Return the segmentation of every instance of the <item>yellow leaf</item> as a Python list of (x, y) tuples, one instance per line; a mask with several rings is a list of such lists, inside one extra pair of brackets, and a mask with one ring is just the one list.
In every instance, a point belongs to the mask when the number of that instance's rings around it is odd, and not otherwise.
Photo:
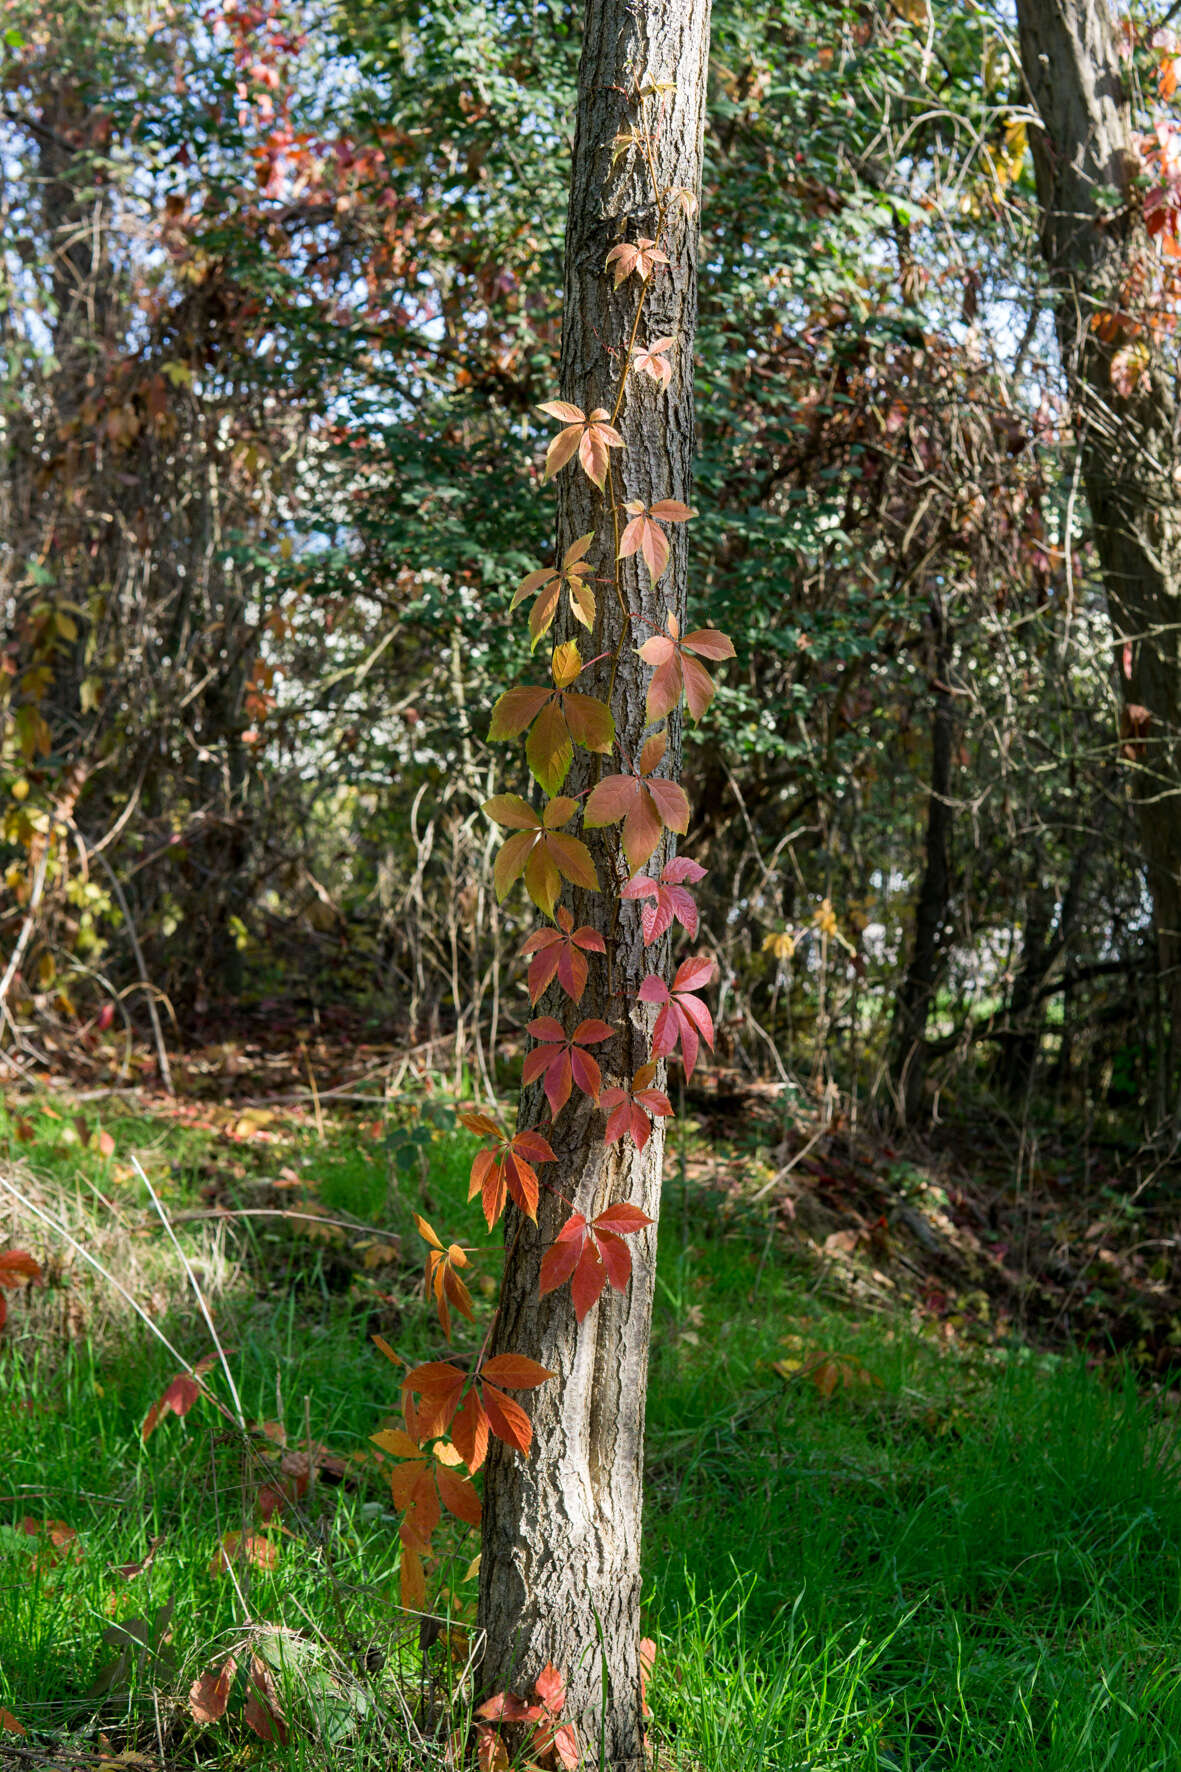
[(815, 914), (814, 921), (821, 933), (827, 936), (835, 936), (838, 931), (837, 919), (830, 900), (826, 897)]
[(572, 640), (559, 645), (554, 651), (552, 662), (552, 672), (554, 683), (559, 689), (563, 689), (575, 680), (582, 668), (582, 662), (577, 642)]
[(421, 1450), (406, 1432), (399, 1429), (384, 1429), (370, 1436), (372, 1443), (391, 1456), (402, 1458), (419, 1459), (422, 1455)]

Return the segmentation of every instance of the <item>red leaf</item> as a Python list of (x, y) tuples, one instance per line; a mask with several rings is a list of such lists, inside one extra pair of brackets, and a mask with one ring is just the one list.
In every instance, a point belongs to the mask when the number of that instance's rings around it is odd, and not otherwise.
[(237, 1670), (237, 1661), (231, 1654), (223, 1664), (219, 1672), (207, 1671), (190, 1686), (188, 1701), (190, 1712), (196, 1722), (208, 1725), (218, 1720), (225, 1714), (232, 1684)]
[(632, 368), (638, 372), (646, 374), (664, 390), (670, 386), (672, 377), (672, 365), (665, 354), (675, 342), (671, 335), (654, 340), (645, 347), (633, 347)]
[(599, 1229), (597, 1240), (601, 1259), (609, 1282), (614, 1289), (620, 1291), (625, 1290), (631, 1274), (632, 1265), (630, 1252), (624, 1242), (609, 1231)]
[(538, 1017), (528, 1024), (528, 1032), (539, 1044), (526, 1056), (522, 1070), (522, 1079), (527, 1085), (541, 1078), (552, 1116), (556, 1119), (569, 1099), (573, 1085), (597, 1102), (601, 1079), (597, 1063), (582, 1050), (585, 1045), (599, 1043), (612, 1037), (614, 1030), (606, 1023), (594, 1019), (582, 1021), (569, 1036), (555, 1017)]
[(672, 993), (658, 975), (650, 974), (644, 979), (637, 994), (640, 1001), (661, 1005), (654, 1026), (651, 1051), (654, 1058), (668, 1057), (680, 1042), (686, 1075), (691, 1077), (702, 1039), (712, 1050), (714, 1039), (712, 1017), (706, 1004), (686, 987), (705, 984), (712, 975), (713, 962), (704, 956), (684, 961), (676, 974)]
[(20, 1279), (38, 1280), (42, 1278), (43, 1271), (39, 1263), (28, 1252), (18, 1249), (11, 1249), (0, 1252), (0, 1288), (16, 1284)]
[(507, 1772), (510, 1763), (506, 1746), (498, 1734), (490, 1726), (477, 1724), (477, 1760), (479, 1772)]
[(574, 1214), (563, 1226), (550, 1249), (543, 1256), (540, 1269), (539, 1297), (555, 1290), (571, 1277), (582, 1253), (586, 1221), (582, 1214)]
[(592, 790), (587, 802), (584, 823), (589, 828), (596, 828), (608, 825), (624, 817), (633, 805), (640, 784), (636, 777), (615, 774), (600, 781)]
[(479, 1151), (472, 1163), (468, 1200), (481, 1196), (486, 1220), (491, 1230), (504, 1210), (506, 1196), (510, 1195), (521, 1210), (535, 1219), (539, 1184), (533, 1165), (557, 1160), (550, 1145), (539, 1133), (527, 1130), (509, 1139), (494, 1122), (481, 1116), (471, 1116), (471, 1122), (479, 1120), (481, 1127), (499, 1140), (497, 1149)]
[(715, 629), (703, 629), (681, 636), (677, 619), (671, 612), (666, 617), (666, 633), (653, 636), (639, 647), (639, 654), (655, 671), (648, 691), (647, 710), (649, 720), (663, 719), (675, 707), (684, 691), (692, 718), (701, 719), (716, 691), (711, 677), (697, 660), (702, 657), (718, 660), (735, 657), (734, 648), (727, 637)]
[(252, 1655), (251, 1661), (249, 1694), (243, 1712), (243, 1719), (249, 1728), (263, 1741), (277, 1740), (281, 1744), (286, 1744), (287, 1732), (273, 1676), (265, 1661), (257, 1655)]
[(639, 1208), (628, 1202), (607, 1207), (594, 1221), (595, 1228), (608, 1230), (618, 1235), (632, 1234), (641, 1230), (646, 1226), (651, 1224), (655, 1221)]
[(218, 1549), (209, 1565), (211, 1574), (218, 1575), (228, 1572), (234, 1562), (241, 1558), (259, 1568), (270, 1569), (277, 1567), (279, 1556), (279, 1547), (277, 1543), (259, 1533), (242, 1533), (234, 1531), (224, 1534)]
[(577, 1323), (581, 1323), (597, 1301), (607, 1281), (608, 1275), (596, 1240), (589, 1233), (585, 1238), (580, 1256), (572, 1278), (572, 1299)]
[(468, 1375), (450, 1362), (431, 1362), (415, 1368), (408, 1372), (404, 1381), (404, 1391), (423, 1398), (416, 1411), (417, 1423), (422, 1440), (433, 1438), (446, 1432), (456, 1414)]
[(534, 1683), (534, 1691), (553, 1718), (559, 1716), (565, 1703), (566, 1691), (564, 1678), (552, 1663), (547, 1663), (539, 1673)]
[(631, 901), (655, 899), (655, 903), (644, 903), (641, 913), (641, 924), (645, 945), (650, 945), (667, 931), (676, 918), (692, 937), (698, 933), (698, 914), (695, 900), (682, 882), (688, 880), (695, 883), (704, 877), (706, 870), (686, 857), (676, 857), (664, 866), (659, 881), (640, 873), (626, 883), (621, 891), (621, 898)]
[(141, 1439), (145, 1442), (163, 1417), (171, 1412), (181, 1419), (189, 1412), (201, 1394), (201, 1387), (197, 1380), (188, 1374), (182, 1374), (173, 1379), (157, 1401), (151, 1407), (141, 1427)]
[(640, 1209), (626, 1203), (607, 1208), (589, 1225), (582, 1214), (574, 1214), (561, 1229), (554, 1244), (542, 1259), (539, 1295), (545, 1295), (572, 1277), (572, 1296), (577, 1322), (581, 1322), (597, 1300), (608, 1281), (618, 1290), (625, 1288), (631, 1269), (631, 1257), (619, 1236), (636, 1232), (652, 1221)]
[(562, 1766), (569, 1772), (577, 1772), (577, 1768), (583, 1765), (583, 1759), (578, 1743), (577, 1733), (574, 1725), (570, 1723), (560, 1724), (553, 1734), (552, 1747)]
[(400, 1594), (402, 1606), (408, 1611), (422, 1611), (426, 1603), (425, 1572), (420, 1551), (411, 1538), (401, 1533), (400, 1581)]
[(674, 977), (672, 988), (674, 992), (697, 991), (708, 985), (712, 979), (715, 967), (713, 959), (708, 956), (692, 956), (681, 962)]

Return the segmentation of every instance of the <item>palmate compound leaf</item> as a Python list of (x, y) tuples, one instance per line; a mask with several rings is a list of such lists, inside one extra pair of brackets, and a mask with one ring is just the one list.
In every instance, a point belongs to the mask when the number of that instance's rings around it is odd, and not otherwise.
[(647, 697), (647, 718), (652, 721), (664, 718), (679, 703), (683, 691), (692, 719), (701, 720), (717, 690), (713, 680), (700, 662), (701, 657), (717, 660), (733, 658), (736, 652), (729, 639), (717, 629), (693, 630), (681, 637), (677, 617), (670, 612), (666, 617), (666, 634), (653, 636), (639, 647), (639, 656), (655, 669)]
[(531, 956), (527, 979), (531, 1002), (535, 1005), (556, 977), (562, 990), (577, 1004), (581, 999), (587, 983), (588, 965), (585, 954), (589, 952), (604, 954), (606, 950), (604, 938), (588, 926), (574, 927), (572, 914), (565, 906), (558, 906), (556, 912), (557, 928), (539, 930), (528, 937), (520, 950), (521, 957)]
[(638, 772), (633, 775), (620, 774), (606, 777), (593, 788), (585, 804), (583, 821), (586, 828), (599, 828), (623, 820), (622, 844), (631, 871), (642, 868), (654, 852), (666, 828), (683, 835), (688, 829), (690, 811), (688, 799), (679, 784), (653, 775), (663, 759), (668, 739), (663, 730), (647, 740), (641, 753)]
[(527, 575), (517, 587), (509, 610), (515, 610), (524, 599), (536, 593), (529, 623), (531, 645), (534, 650), (551, 627), (558, 611), (562, 590), (566, 591), (570, 615), (589, 631), (593, 629), (596, 612), (596, 599), (588, 581), (592, 568), (584, 557), (594, 537), (593, 531), (578, 538), (565, 552), (560, 566), (540, 569)]
[(579, 808), (576, 800), (562, 795), (550, 801), (541, 816), (520, 795), (504, 794), (491, 797), (481, 808), (488, 817), (514, 832), (499, 849), (494, 865), (494, 884), (500, 901), (522, 875), (532, 900), (546, 916), (552, 916), (564, 879), (587, 890), (598, 890), (598, 881), (592, 859), (584, 843), (561, 829)]
[(440, 1323), (447, 1341), (451, 1340), (450, 1311), (451, 1305), (470, 1321), (474, 1320), (470, 1292), (455, 1270), (468, 1265), (467, 1252), (454, 1242), (445, 1248), (428, 1222), (416, 1213), (415, 1222), (419, 1233), (428, 1244), (424, 1288), (428, 1299), (433, 1291)]
[(675, 918), (693, 939), (698, 933), (698, 912), (696, 902), (685, 883), (698, 884), (707, 871), (688, 857), (677, 856), (665, 865), (658, 880), (639, 873), (625, 884), (620, 893), (621, 899), (649, 901), (642, 904), (641, 921), (644, 943), (649, 946), (667, 932)]
[(635, 372), (646, 375), (658, 384), (666, 392), (672, 381), (673, 368), (667, 354), (675, 342), (671, 335), (655, 339), (647, 345), (633, 347), (631, 367)]
[(593, 483), (602, 490), (608, 469), (610, 448), (625, 448), (623, 439), (610, 421), (610, 416), (605, 408), (596, 408), (587, 414), (581, 408), (563, 401), (541, 403), (538, 410), (560, 421), (565, 428), (552, 440), (546, 456), (545, 479), (551, 478), (577, 454), (581, 466)]
[(212, 1368), (218, 1358), (218, 1354), (210, 1354), (199, 1360), (190, 1373), (179, 1374), (172, 1379), (156, 1402), (150, 1408), (141, 1428), (141, 1439), (145, 1442), (165, 1415), (173, 1414), (180, 1418), (186, 1416), (200, 1397), (202, 1390), (201, 1380)]
[(485, 1461), (489, 1433), (528, 1456), (533, 1433), (527, 1414), (502, 1389), (534, 1389), (556, 1374), (523, 1356), (508, 1353), (484, 1361), (474, 1376), (450, 1362), (430, 1362), (409, 1370), (403, 1382), (405, 1395), (420, 1399), (405, 1411), (419, 1439), (425, 1441), (450, 1433), (451, 1442), (473, 1475)]
[(534, 1682), (534, 1700), (528, 1700), (515, 1693), (502, 1691), (485, 1701), (476, 1711), (476, 1727), (481, 1749), (480, 1768), (508, 1768), (507, 1750), (490, 1725), (504, 1723), (530, 1723), (534, 1726), (524, 1745), (532, 1766), (548, 1755), (569, 1772), (584, 1764), (574, 1726), (559, 1721), (566, 1698), (566, 1684), (563, 1676), (552, 1663), (547, 1663)]
[(639, 1208), (627, 1203), (608, 1207), (591, 1222), (577, 1212), (566, 1222), (541, 1262), (539, 1293), (542, 1297), (571, 1279), (576, 1322), (581, 1323), (609, 1281), (615, 1290), (624, 1291), (631, 1274), (631, 1254), (621, 1237), (637, 1232), (654, 1221)]
[(686, 522), (698, 513), (678, 500), (661, 500), (647, 508), (641, 501), (628, 501), (625, 507), (630, 519), (620, 539), (618, 558), (623, 559), (639, 552), (647, 564), (653, 580), (658, 580), (667, 567), (670, 555), (670, 544), (662, 524)]
[(707, 956), (687, 959), (678, 967), (671, 990), (658, 975), (651, 974), (644, 979), (637, 994), (640, 1001), (661, 1005), (655, 1022), (651, 1052), (654, 1059), (669, 1056), (680, 1042), (686, 1077), (692, 1076), (702, 1040), (712, 1051), (714, 1040), (712, 1017), (706, 1004), (694, 993), (709, 984), (715, 964)]
[(488, 737), (491, 742), (512, 740), (528, 729), (526, 759), (531, 773), (548, 794), (558, 793), (572, 765), (575, 742), (591, 752), (609, 753), (616, 734), (611, 708), (599, 700), (569, 688), (582, 670), (582, 659), (576, 641), (569, 641), (555, 648), (552, 658), (553, 689), (532, 685), (514, 687), (503, 694), (493, 706)]
[(527, 1030), (539, 1045), (525, 1057), (522, 1072), (522, 1083), (529, 1084), (543, 1077), (543, 1086), (554, 1120), (568, 1102), (573, 1085), (597, 1103), (601, 1086), (601, 1075), (597, 1062), (584, 1048), (612, 1038), (615, 1031), (609, 1024), (597, 1019), (583, 1020), (569, 1034), (554, 1017), (540, 1017), (530, 1022)]
[(633, 243), (623, 242), (612, 248), (606, 259), (606, 268), (614, 267), (614, 285), (617, 290), (625, 280), (634, 273), (643, 281), (648, 281), (657, 265), (666, 265), (670, 262), (667, 255), (657, 247), (654, 240), (642, 236)]
[(468, 1200), (480, 1195), (487, 1224), (491, 1230), (502, 1215), (507, 1196), (535, 1222), (539, 1187), (535, 1165), (556, 1161), (556, 1156), (546, 1139), (535, 1131), (525, 1130), (510, 1136), (489, 1116), (461, 1110), (457, 1117), (465, 1127), (479, 1136), (495, 1140), (493, 1146), (477, 1153), (471, 1168)]
[(613, 1087), (601, 1092), (599, 1105), (608, 1115), (603, 1142), (610, 1144), (630, 1135), (636, 1150), (642, 1151), (651, 1133), (653, 1118), (672, 1116), (673, 1110), (668, 1095), (652, 1086), (658, 1068), (654, 1062), (638, 1068), (629, 1087)]
[(468, 1478), (459, 1474), (455, 1467), (462, 1461), (458, 1447), (438, 1439), (429, 1453), (425, 1453), (401, 1430), (384, 1430), (370, 1437), (379, 1450), (400, 1461), (391, 1472), (391, 1492), (395, 1507), (405, 1515), (402, 1524), (403, 1542), (410, 1541), (421, 1550), (426, 1550), (444, 1508), (463, 1523), (478, 1527), (481, 1519), (480, 1497)]

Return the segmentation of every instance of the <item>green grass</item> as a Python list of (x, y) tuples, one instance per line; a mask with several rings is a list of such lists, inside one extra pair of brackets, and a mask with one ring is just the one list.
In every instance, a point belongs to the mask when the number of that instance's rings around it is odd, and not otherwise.
[[(646, 1627), (660, 1644), (651, 1695), (660, 1736), (674, 1764), (716, 1772), (764, 1767), (1023, 1772), (1149, 1772), (1181, 1765), (1181, 1487), (1171, 1422), (1127, 1375), (1022, 1348), (938, 1345), (904, 1317), (860, 1316), (818, 1291), (814, 1272), (784, 1258), (762, 1218), (731, 1210), (720, 1196), (686, 1196), (672, 1178), (662, 1230), (649, 1408)], [(432, 1764), (390, 1745), (399, 1700), (446, 1651), (399, 1632), (396, 1526), (377, 1475), (358, 1462), (346, 1483), (315, 1488), (278, 1533), (276, 1567), (210, 1573), (222, 1533), (258, 1529), (257, 1494), (274, 1467), (260, 1438), (251, 1453), (205, 1403), (140, 1441), (139, 1423), (176, 1367), (134, 1318), (97, 1340), (21, 1339), (23, 1296), (15, 1295), (0, 1368), (4, 1455), (0, 1505), (0, 1699), (31, 1731), (106, 1729), (114, 1740), (153, 1752), (158, 1722), (180, 1764), (370, 1765)], [(246, 1413), (350, 1457), (396, 1406), (397, 1376), (370, 1346), (376, 1311), (390, 1314), (386, 1333), (411, 1356), (439, 1350), (405, 1268), (370, 1279), (336, 1250), (259, 1219), (217, 1309)], [(440, 1229), (477, 1224), (465, 1200), (470, 1144), (420, 1119), (378, 1141), (343, 1128), (241, 1156), (248, 1176), (286, 1163), (315, 1179), (318, 1204), (403, 1236), (410, 1254), (422, 1166)], [(228, 1722), (204, 1733), (176, 1718), (191, 1679), (243, 1638), (244, 1616), (299, 1635), (255, 1639), (284, 1665), (294, 1728), (288, 1747), (265, 1749)], [(151, 1145), (176, 1211), (195, 1199), (202, 1177), (240, 1155), (158, 1127), (109, 1121), (120, 1149)], [(39, 1130), (19, 1151), (35, 1174), (57, 1173), (64, 1197), (80, 1157)], [(193, 1312), (175, 1294), (160, 1324), (191, 1359), (209, 1345)], [(24, 1518), (67, 1521), (77, 1546), (52, 1562), (19, 1527)], [(456, 1531), (448, 1570), (457, 1604), (472, 1599), (473, 1536)], [(151, 1625), (172, 1604), (158, 1658), (118, 1632), (136, 1617)], [(129, 1579), (116, 1572), (160, 1538), (151, 1568)], [(373, 1644), (387, 1651), (385, 1667), (365, 1671)]]
[[(649, 1616), (663, 1642), (658, 1689), (661, 1718), (688, 1756), (714, 1772), (756, 1764), (940, 1769), (1159, 1769), (1181, 1765), (1181, 1491), (1174, 1431), (1127, 1374), (1092, 1374), (1080, 1361), (1014, 1349), (942, 1351), (901, 1323), (857, 1319), (802, 1295), (801, 1276), (767, 1262), (754, 1289), (756, 1240), (699, 1212), (690, 1236), (666, 1239), (650, 1396)], [(843, 1377), (828, 1396), (807, 1375), (832, 1355)], [(688, 1300), (696, 1305), (694, 1343), (677, 1336)], [(769, 1363), (786, 1352), (801, 1369), (785, 1381)]]

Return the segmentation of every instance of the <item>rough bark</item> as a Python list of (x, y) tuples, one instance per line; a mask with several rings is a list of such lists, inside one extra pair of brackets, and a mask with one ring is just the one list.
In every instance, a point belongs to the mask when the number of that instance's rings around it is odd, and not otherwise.
[(1027, 85), (1044, 127), (1032, 135), (1045, 257), (1054, 283), (1058, 336), (1075, 406), (1080, 464), (1110, 611), (1124, 715), (1125, 756), (1154, 905), (1161, 967), (1172, 1015), (1174, 1051), (1181, 1031), (1181, 522), (1173, 365), (1165, 361), (1164, 340), (1139, 334), (1153, 348), (1148, 371), (1125, 396), (1111, 384), (1112, 355), (1125, 339), (1094, 322), (1101, 314), (1136, 307), (1135, 283), (1156, 257), (1143, 225), (1142, 194), (1131, 184), (1138, 167), (1117, 29), (1105, 0), (1018, 0), (1021, 52)]
[(930, 636), (932, 661), (931, 778), (928, 807), (924, 868), (916, 907), (914, 944), (908, 968), (897, 994), (893, 1030), (895, 1088), (900, 1119), (907, 1125), (921, 1118), (928, 1057), (927, 1024), (943, 962), (951, 887), (950, 846), (954, 815), (951, 795), (955, 721), (948, 678), (951, 664), (950, 636), (941, 597), (933, 592), (930, 602)]
[[(568, 1289), (538, 1298), (539, 1262), (571, 1208), (544, 1190), (536, 1228), (509, 1206), (504, 1279), (493, 1350), (522, 1352), (558, 1374), (530, 1398), (535, 1446), (527, 1461), (496, 1444), (486, 1466), (479, 1620), (484, 1635), (484, 1688), (526, 1691), (540, 1668), (551, 1660), (570, 1682), (567, 1707), (592, 1764), (618, 1769), (640, 1767), (643, 1756), (639, 1652), (640, 1548), (644, 1414), (656, 1247), (656, 1226), (631, 1239), (635, 1272), (626, 1294), (607, 1290), (577, 1333)], [(655, 187), (700, 191), (710, 0), (588, 0), (568, 217), (560, 394), (584, 409), (613, 408), (639, 291), (634, 277), (617, 294), (603, 266), (612, 245), (656, 233), (657, 204), (651, 169), (635, 151), (613, 160), (614, 137), (635, 125), (634, 91), (647, 80), (676, 83), (662, 98), (655, 157)], [(648, 672), (634, 651), (671, 610), (684, 622), (689, 544), (684, 525), (673, 529), (671, 564), (655, 588), (637, 557), (622, 562), (622, 599), (612, 585), (617, 525), (608, 502), (573, 464), (558, 478), (558, 552), (592, 529), (598, 612), (593, 647), (579, 628), (584, 655), (619, 651), (611, 698), (618, 734), (618, 758), (578, 764), (564, 791), (576, 793), (639, 755)], [(647, 377), (630, 374), (618, 422), (627, 450), (613, 452), (616, 499), (689, 499), (694, 441), (692, 374), (698, 223), (675, 204), (662, 245), (672, 262), (654, 274), (638, 341), (672, 335), (673, 384), (666, 395)], [(606, 1086), (627, 1081), (646, 1059), (653, 1011), (634, 1001), (645, 973), (667, 969), (667, 945), (643, 949), (637, 906), (618, 904), (617, 892), (629, 873), (615, 828), (587, 833), (603, 892), (574, 894), (575, 918), (598, 926), (608, 944), (606, 963), (592, 958), (590, 985), (573, 1018), (602, 1017), (621, 1030), (615, 1040), (596, 1049)], [(560, 1160), (541, 1175), (589, 1218), (614, 1202), (631, 1201), (657, 1218), (664, 1144), (659, 1120), (642, 1155), (628, 1143), (603, 1146), (604, 1116), (577, 1094), (551, 1129), (536, 1090), (523, 1094), (519, 1125), (544, 1127)], [(678, 775), (681, 751), (679, 716), (673, 715), (663, 773)], [(605, 661), (586, 688), (605, 697), (613, 674)], [(568, 1018), (573, 1008), (555, 997), (543, 1009)]]

